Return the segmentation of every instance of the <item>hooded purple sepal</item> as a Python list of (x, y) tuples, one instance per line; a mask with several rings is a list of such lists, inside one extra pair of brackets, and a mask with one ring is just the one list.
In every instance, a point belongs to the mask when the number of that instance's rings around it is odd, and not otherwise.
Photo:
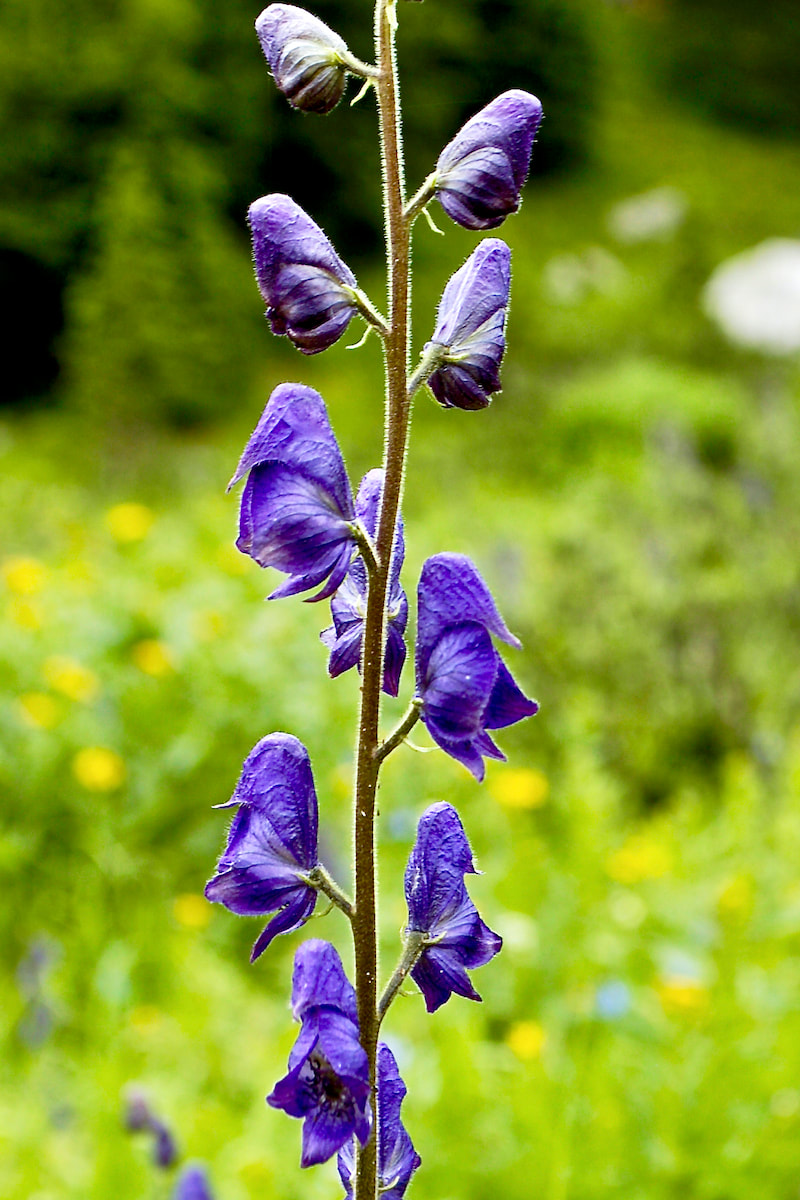
[(248, 212), (257, 282), (267, 306), (266, 315), (274, 334), (287, 336), (303, 353), (312, 354), (328, 348), (342, 335), (358, 307), (354, 293), (356, 279), (348, 267), (339, 257), (323, 231), (290, 197), (282, 194), (271, 194), (253, 202)]
[(289, 579), (270, 595), (270, 600), (291, 595), (325, 584), (311, 600), (327, 599), (343, 582), (356, 547), (354, 503), (341, 452), (330, 424), (324, 402), (316, 391), (301, 384), (282, 384), (275, 388), (243, 453), (229, 487), (249, 475), (242, 494), (237, 548), (264, 567), (273, 567), (289, 575)]
[(177, 1180), (172, 1196), (172, 1200), (214, 1200), (205, 1169), (200, 1163), (191, 1163), (184, 1167)]
[(369, 1099), (369, 1068), (367, 1056), (359, 1041), (355, 994), (344, 973), (338, 954), (330, 944), (314, 938), (297, 948), (293, 978), (292, 1008), (302, 1027), (289, 1058), (287, 1075), (277, 1083), (267, 1099), (269, 1104), (303, 1120), (301, 1167), (306, 1167), (326, 1161), (336, 1153), (354, 1136), (363, 1144), (368, 1139), (372, 1120)]
[(517, 211), (520, 204), (520, 192), (528, 174), (533, 144), (542, 116), (542, 106), (536, 97), (522, 90), (514, 89), (500, 95), (467, 122), (440, 154), (435, 173), (436, 195), (446, 213), (457, 223), (471, 230), (483, 230), (498, 227), (508, 215)]
[(432, 339), (425, 348), (429, 353), (436, 350), (438, 365), (428, 380), (429, 385), (441, 406), (473, 410), (484, 408), (490, 403), (490, 395), (501, 388), (499, 368), (505, 347), (504, 330), (510, 290), (510, 249), (501, 239), (489, 238), (483, 241), (446, 285), (437, 311), (437, 322)]
[(520, 642), (509, 632), (486, 585), (471, 560), (458, 554), (439, 554), (425, 561), (418, 586), (418, 621), (416, 655), (416, 693), (422, 702), (421, 717), (433, 739), (444, 751), (465, 765), (480, 783), (485, 774), (484, 756), (505, 760), (486, 730), (502, 728), (538, 712), (538, 704), (520, 691), (491, 641), (491, 634), (518, 648)]
[(465, 873), (476, 873), (471, 850), (458, 814), (449, 803), (438, 802), (427, 809), (420, 820), (416, 840), (405, 872), (405, 894), (409, 912), (407, 931), (425, 934), (425, 947), (410, 974), (424, 995), (427, 1010), (432, 1013), (443, 1004), (453, 992), (470, 999), (481, 1000), (466, 972), (489, 962), (502, 948), (502, 939), (485, 925), (468, 895), (464, 882)]
[[(379, 1190), (382, 1200), (402, 1200), (411, 1177), (421, 1161), (401, 1120), (400, 1111), (407, 1089), (399, 1073), (394, 1055), (384, 1042), (378, 1045), (377, 1074), (378, 1109), (379, 1113), (378, 1150)], [(346, 1192), (345, 1200), (352, 1200), (355, 1168), (355, 1146), (352, 1138), (339, 1152), (337, 1163), (340, 1177)]]
[(304, 111), (326, 114), (337, 105), (345, 90), (347, 74), (344, 60), (348, 55), (347, 45), (342, 38), (315, 16), (296, 6), (284, 4), (270, 4), (258, 17), (254, 26), (277, 87), (293, 106)]
[[(368, 590), (368, 574), (363, 560), (358, 559), (353, 562), (343, 583), (330, 602), (333, 624), (319, 635), (330, 652), (328, 671), (332, 678), (356, 666), (360, 671), (362, 642)], [(383, 691), (392, 696), (397, 696), (401, 674), (406, 656), (404, 636), (408, 618), (408, 602), (399, 581), (405, 550), (402, 518), (398, 517), (387, 597), (388, 628), (384, 660)], [(365, 475), (359, 487), (355, 506), (358, 521), (372, 539), (376, 536), (381, 492), (383, 485), (383, 470), (373, 469)]]
[(253, 946), (251, 961), (257, 960), (277, 934), (296, 931), (307, 921), (315, 906), (317, 891), (306, 882), (307, 874), (317, 865), (318, 806), (308, 753), (298, 739), (286, 733), (274, 733), (262, 739), (247, 757), (230, 803), (239, 806), (231, 824), (226, 845), (215, 874), (204, 890), (209, 901), (221, 903), (237, 915), (261, 915), (278, 910)]

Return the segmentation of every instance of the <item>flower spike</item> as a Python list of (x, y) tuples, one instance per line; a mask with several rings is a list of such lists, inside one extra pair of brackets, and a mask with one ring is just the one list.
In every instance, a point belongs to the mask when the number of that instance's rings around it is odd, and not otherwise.
[(425, 561), (418, 586), (418, 621), (416, 659), (417, 695), (421, 705), (421, 718), (435, 742), (447, 753), (465, 765), (480, 783), (485, 774), (484, 756), (506, 759), (486, 730), (505, 727), (538, 712), (538, 704), (523, 695), (494, 647), (490, 633), (516, 647), (520, 643), (509, 632), (486, 585), (471, 560), (458, 554), (439, 554)]
[(485, 925), (468, 895), (464, 883), (465, 873), (476, 873), (471, 850), (458, 814), (449, 803), (439, 802), (429, 807), (420, 819), (416, 841), (405, 872), (405, 892), (409, 913), (408, 934), (423, 934), (423, 949), (410, 974), (423, 993), (428, 1012), (436, 1011), (454, 992), (477, 1002), (481, 999), (467, 975), (467, 970), (487, 964), (502, 948), (502, 939)]
[(503, 93), (468, 121), (440, 155), (432, 181), (436, 195), (445, 212), (457, 223), (471, 230), (494, 229), (520, 207), (520, 192), (528, 174), (533, 144), (542, 116), (542, 105), (536, 97), (525, 91), (515, 89)]
[(289, 1058), (287, 1075), (277, 1083), (266, 1099), (270, 1105), (304, 1121), (301, 1166), (306, 1167), (326, 1161), (339, 1151), (355, 1135), (363, 1145), (369, 1136), (372, 1120), (369, 1098), (369, 1066), (367, 1056), (360, 1043), (354, 990), (345, 975), (338, 954), (332, 945), (317, 938), (301, 944), (296, 953), (293, 977), (292, 1006), (295, 1017), (301, 1021), (300, 1033)]
[(249, 208), (248, 219), (251, 228), (256, 276), (259, 288), (267, 305), (266, 315), (274, 334), (287, 336), (303, 353), (314, 354), (326, 349), (338, 340), (359, 308), (355, 275), (339, 257), (323, 231), (289, 196), (274, 193), (256, 201)]
[(504, 242), (494, 237), (483, 241), (446, 285), (439, 305), (436, 328), (425, 350), (437, 365), (427, 382), (441, 406), (473, 410), (484, 408), (490, 403), (490, 393), (500, 390), (499, 366), (505, 349), (504, 329), (510, 289), (510, 250)]
[(324, 402), (316, 391), (301, 384), (281, 384), (274, 390), (243, 453), (229, 488), (248, 475), (241, 499), (238, 548), (264, 567), (273, 567), (289, 575), (289, 579), (270, 594), (269, 599), (285, 597), (323, 585), (311, 600), (327, 599), (342, 584), (357, 545), (354, 503), (341, 452), (330, 424)]
[(286, 733), (273, 733), (260, 741), (246, 759), (229, 805), (239, 805), (229, 831), (227, 843), (212, 880), (206, 885), (205, 894), (210, 901), (221, 903), (237, 915), (260, 915), (278, 911), (259, 936), (252, 950), (251, 961), (255, 961), (278, 934), (296, 931), (308, 920), (315, 906), (317, 890), (308, 883), (308, 875), (317, 865), (318, 814), (317, 801), (308, 753), (298, 739)]

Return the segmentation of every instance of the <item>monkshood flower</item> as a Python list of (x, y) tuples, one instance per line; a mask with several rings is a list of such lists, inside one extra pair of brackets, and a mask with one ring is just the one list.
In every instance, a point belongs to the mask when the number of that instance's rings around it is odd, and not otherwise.
[(293, 5), (271, 3), (256, 20), (256, 32), (277, 86), (293, 106), (301, 110), (323, 114), (330, 112), (342, 97), (346, 86), (348, 49), (343, 39), (315, 16)]
[(125, 1114), (125, 1124), (129, 1132), (147, 1132), (153, 1136), (152, 1154), (155, 1165), (163, 1169), (169, 1169), (178, 1157), (178, 1150), (172, 1133), (163, 1121), (152, 1111), (147, 1098), (141, 1091), (134, 1089), (127, 1095)]
[(485, 925), (468, 895), (463, 875), (476, 872), (469, 843), (456, 810), (444, 801), (429, 807), (420, 819), (416, 840), (405, 872), (405, 893), (409, 914), (406, 936), (422, 935), (422, 951), (411, 971), (412, 977), (422, 991), (428, 1012), (434, 1012), (454, 993), (477, 1001), (481, 999), (466, 972), (489, 962), (502, 948), (502, 939)]
[(485, 774), (484, 756), (506, 760), (486, 731), (505, 727), (538, 712), (538, 703), (523, 696), (491, 641), (491, 634), (518, 648), (521, 643), (509, 632), (486, 585), (471, 560), (462, 555), (446, 553), (433, 556), (424, 563), (418, 587), (418, 621), (416, 655), (417, 696), (421, 702), (421, 717), (433, 739), (440, 747), (467, 767), (479, 782)]
[(172, 1194), (172, 1200), (214, 1200), (205, 1169), (198, 1163), (188, 1165), (181, 1171)]
[(277, 912), (255, 942), (250, 961), (257, 960), (277, 934), (291, 932), (301, 927), (313, 912), (317, 893), (307, 877), (317, 864), (318, 806), (308, 753), (296, 737), (283, 733), (273, 733), (262, 739), (248, 755), (231, 799), (224, 807), (239, 805), (229, 831), (227, 844), (211, 881), (204, 888), (207, 899), (220, 903), (238, 915), (260, 915)]
[[(421, 1161), (400, 1119), (400, 1111), (407, 1089), (400, 1076), (394, 1055), (384, 1042), (378, 1045), (377, 1068), (377, 1083), (379, 1120), (378, 1137), (378, 1155), (379, 1189), (381, 1200), (402, 1200), (411, 1177)], [(355, 1145), (352, 1139), (339, 1152), (337, 1163), (341, 1180), (346, 1192), (346, 1200), (352, 1200), (355, 1165)]]
[(316, 391), (301, 384), (282, 384), (275, 388), (243, 453), (228, 489), (248, 474), (242, 496), (237, 548), (264, 567), (273, 567), (290, 575), (289, 579), (270, 594), (269, 599), (290, 596), (325, 583), (320, 592), (309, 599), (320, 600), (329, 597), (340, 586), (348, 570), (356, 543), (354, 503), (341, 452), (330, 424), (324, 402)]
[(457, 223), (471, 230), (490, 229), (500, 225), (505, 218), (519, 209), (520, 193), (528, 174), (533, 144), (542, 116), (542, 106), (536, 97), (524, 91), (516, 89), (503, 93), (468, 121), (440, 154), (434, 176), (435, 193), (445, 212)]
[[(331, 600), (332, 625), (319, 635), (330, 652), (328, 671), (332, 678), (356, 666), (360, 669), (361, 649), (368, 591), (368, 574), (363, 559), (355, 559), (343, 583)], [(399, 580), (405, 551), (402, 519), (398, 518), (387, 596), (388, 627), (384, 663), (383, 690), (392, 697), (398, 695), (400, 677), (406, 656), (404, 636), (408, 617), (408, 602)], [(372, 539), (376, 536), (383, 477), (382, 469), (372, 469), (363, 479), (359, 487), (355, 505), (357, 519)]]
[(502, 240), (490, 238), (483, 241), (446, 285), (437, 311), (437, 322), (431, 341), (425, 348), (426, 355), (432, 355), (437, 367), (427, 381), (441, 406), (473, 410), (487, 407), (491, 393), (500, 390), (499, 366), (505, 349), (504, 329), (510, 289), (510, 250)]
[(272, 194), (259, 199), (250, 206), (248, 217), (252, 235), (255, 270), (258, 286), (267, 305), (266, 315), (274, 334), (287, 336), (303, 353), (312, 354), (326, 349), (339, 339), (359, 307), (354, 275), (337, 254), (323, 231), (288, 195)]
[(319, 939), (313, 939), (301, 944), (295, 955), (292, 992), (293, 1017), (301, 1023), (301, 1031), (289, 1057), (287, 1075), (277, 1083), (267, 1099), (269, 1104), (303, 1120), (301, 1167), (306, 1167), (326, 1161), (339, 1151), (354, 1136), (365, 1144), (371, 1128), (369, 1069), (367, 1055), (359, 1041), (355, 992), (346, 977), (338, 954), (332, 945)]

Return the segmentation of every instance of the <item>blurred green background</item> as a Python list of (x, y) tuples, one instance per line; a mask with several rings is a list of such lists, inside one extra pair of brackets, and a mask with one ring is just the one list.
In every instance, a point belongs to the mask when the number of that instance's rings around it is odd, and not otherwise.
[[(730, 343), (701, 310), (701, 289), (719, 262), (770, 237), (800, 238), (800, 24), (788, 0), (755, 9), (739, 0), (432, 0), (399, 6), (409, 182), (414, 188), (463, 119), (509, 85), (538, 93), (546, 113), (522, 212), (500, 231), (513, 247), (514, 279), (503, 392), (484, 414), (449, 413), (418, 399), (406, 497), (409, 593), (425, 555), (448, 548), (475, 558), (525, 648), (506, 659), (542, 714), (500, 737), (510, 764), (492, 764), (483, 788), (443, 755), (400, 750), (387, 765), (381, 794), (382, 962), (392, 968), (403, 922), (402, 872), (419, 812), (435, 798), (458, 805), (484, 872), (470, 890), (506, 948), (476, 979), (484, 1005), (455, 1000), (428, 1019), (418, 996), (398, 1000), (385, 1027), (410, 1089), (404, 1118), (424, 1161), (409, 1195), (431, 1200), (552, 1200), (795, 1197), (800, 1183), (800, 771), (798, 355), (768, 355)], [(376, 301), (383, 293), (373, 114), (369, 100), (324, 119), (297, 115), (276, 95), (251, 28), (258, 9), (236, 0), (5, 0), (0, 17), (0, 273), (5, 298), (0, 446), (0, 787), (3, 792), (0, 1193), (9, 1200), (166, 1198), (174, 1182), (120, 1123), (125, 1088), (140, 1085), (188, 1155), (208, 1161), (218, 1200), (340, 1196), (333, 1164), (298, 1175), (299, 1127), (263, 1104), (295, 1038), (286, 1003), (294, 938), (283, 939), (252, 969), (246, 959), (260, 925), (208, 906), (201, 895), (225, 836), (224, 802), (254, 741), (274, 728), (294, 731), (310, 748), (321, 803), (325, 861), (348, 881), (350, 764), (357, 679), (326, 680), (323, 606), (262, 602), (273, 581), (233, 549), (237, 502), (223, 488), (272, 386), (286, 378), (308, 381), (324, 394), (354, 481), (380, 456), (381, 372), (377, 345), (305, 359), (268, 333), (251, 273), (244, 211), (260, 193), (288, 190), (322, 222)], [(445, 238), (416, 227), (415, 347), (428, 338), (440, 289), (477, 240), (440, 217)], [(313, 8), (368, 57), (372, 14), (364, 0), (321, 0)], [(351, 952), (335, 913), (308, 928)]]

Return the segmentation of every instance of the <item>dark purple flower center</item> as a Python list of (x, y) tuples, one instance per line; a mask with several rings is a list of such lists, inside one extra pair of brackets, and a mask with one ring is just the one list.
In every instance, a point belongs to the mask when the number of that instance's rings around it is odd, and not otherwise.
[(301, 1083), (310, 1108), (323, 1107), (332, 1113), (344, 1115), (353, 1111), (353, 1098), (349, 1089), (322, 1053), (315, 1048), (308, 1057), (301, 1075)]

